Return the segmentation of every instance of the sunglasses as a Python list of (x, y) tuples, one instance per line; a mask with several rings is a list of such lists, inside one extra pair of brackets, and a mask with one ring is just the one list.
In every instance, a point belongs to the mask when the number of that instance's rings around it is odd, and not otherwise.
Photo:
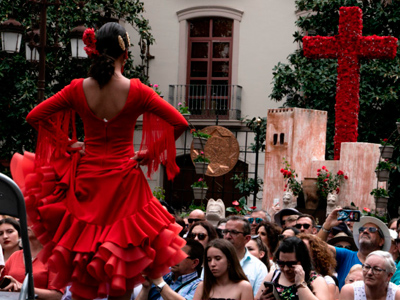
[(346, 245), (346, 246), (338, 244), (339, 245), (334, 245), (334, 247), (340, 248), (344, 248), (350, 250), (351, 250), (351, 246), (350, 245)]
[(200, 241), (201, 239), (201, 241), (205, 239), (207, 236), (207, 234), (201, 233), (190, 233), (189, 235), (188, 233), (188, 238), (193, 239), (197, 238), (195, 237), (197, 236)]
[(309, 224), (301, 224), (299, 223), (294, 226), (298, 229), (301, 229), (303, 226), (305, 230), (306, 228), (306, 230), (310, 228), (311, 225)]
[(359, 234), (363, 233), (366, 229), (367, 230), (371, 233), (376, 233), (377, 231), (382, 238), (383, 236), (383, 235), (382, 231), (378, 228), (372, 227), (366, 227), (362, 226), (364, 227), (360, 227), (358, 231), (359, 231)]
[(258, 224), (264, 220), (261, 218), (254, 218), (250, 217), (252, 218), (248, 218), (249, 223), (251, 224), (255, 221), (256, 224)]
[(189, 218), (188, 221), (189, 224), (194, 223), (192, 222), (203, 221), (202, 219), (193, 218)]
[(283, 269), (286, 265), (288, 268), (292, 268), (299, 262), (297, 261), (285, 261), (277, 260), (277, 263), (280, 268), (281, 269)]

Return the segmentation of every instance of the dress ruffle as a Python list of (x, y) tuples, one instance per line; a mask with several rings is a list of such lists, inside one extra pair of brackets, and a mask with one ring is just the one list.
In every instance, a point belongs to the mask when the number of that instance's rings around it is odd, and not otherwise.
[(48, 262), (50, 268), (56, 272), (57, 276), (52, 284), (59, 289), (71, 284), (71, 292), (75, 295), (85, 299), (103, 298), (108, 295), (115, 296), (120, 296), (144, 281), (142, 273), (152, 278), (157, 278), (169, 272), (169, 267), (178, 263), (188, 256), (180, 249), (185, 245), (185, 241), (178, 236), (182, 228), (174, 222), (174, 218), (164, 209), (156, 198), (149, 199), (136, 213), (103, 226), (88, 223), (77, 218), (68, 211), (65, 199), (69, 189), (71, 173), (79, 157), (78, 153), (71, 156), (67, 155), (61, 159), (57, 159), (57, 165), (38, 167), (35, 172), (27, 175), (25, 179), (25, 200), (30, 223), (37, 237), (44, 246), (39, 258)]

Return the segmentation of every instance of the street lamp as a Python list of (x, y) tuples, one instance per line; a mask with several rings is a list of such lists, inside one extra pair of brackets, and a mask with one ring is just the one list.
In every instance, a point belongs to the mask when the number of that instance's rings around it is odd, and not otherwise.
[(71, 50), (72, 56), (74, 58), (83, 59), (88, 57), (88, 56), (84, 50), (84, 43), (82, 39), (84, 31), (86, 30), (86, 26), (85, 28), (82, 24), (72, 29), (72, 30), (70, 34)]
[(20, 23), (13, 18), (11, 18), (0, 24), (0, 29), (2, 45), (2, 50), (7, 52), (10, 53), (17, 53), (20, 51), (20, 47), (22, 38), (22, 35), (24, 31), (24, 28), (21, 23)]

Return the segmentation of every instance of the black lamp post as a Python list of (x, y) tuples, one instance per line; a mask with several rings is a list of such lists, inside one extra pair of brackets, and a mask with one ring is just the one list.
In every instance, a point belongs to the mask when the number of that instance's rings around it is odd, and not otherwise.
[[(37, 89), (38, 87), (38, 102), (42, 102), (44, 99), (45, 83), (46, 61), (47, 37), (47, 6), (54, 5), (57, 7), (61, 4), (60, 0), (54, 0), (52, 3), (47, 0), (27, 0), (40, 6), (40, 10), (39, 21), (40, 19), (39, 29), (35, 29), (27, 33), (26, 52), (26, 60), (33, 62), (39, 60), (39, 71)], [(23, 33), (25, 29), (20, 23), (13, 18), (11, 18), (0, 24), (0, 28), (2, 43), (2, 50), (12, 53), (19, 53)], [(87, 58), (86, 54), (83, 48), (82, 36), (85, 28), (82, 24), (71, 31), (71, 42), (73, 57), (78, 58)], [(59, 48), (58, 41), (56, 38), (55, 44), (51, 47), (55, 48)], [(84, 6), (85, 1), (81, 1)]]
[(256, 154), (255, 161), (255, 172), (254, 181), (255, 187), (254, 191), (253, 206), (256, 206), (257, 195), (259, 190), (258, 185), (258, 163), (260, 144), (260, 127), (262, 123), (262, 120), (259, 118), (257, 118), (256, 122), (257, 124), (255, 129), (256, 131), (256, 139), (255, 156)]

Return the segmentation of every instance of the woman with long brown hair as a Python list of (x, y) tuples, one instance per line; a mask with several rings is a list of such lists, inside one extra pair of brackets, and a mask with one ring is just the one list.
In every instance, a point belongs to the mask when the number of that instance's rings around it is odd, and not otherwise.
[(217, 239), (210, 242), (207, 246), (205, 252), (204, 275), (204, 281), (200, 283), (195, 293), (193, 300), (211, 300), (215, 299), (222, 300), (227, 300), (231, 299), (240, 300), (250, 300), (254, 299), (251, 285), (248, 280), (241, 267), (234, 247), (229, 241), (222, 239)]
[(338, 299), (339, 295), (339, 289), (333, 277), (333, 272), (336, 266), (336, 260), (333, 254), (327, 246), (327, 244), (315, 235), (301, 233), (297, 236), (304, 242), (308, 249), (314, 266), (315, 271), (319, 274), (323, 276), (328, 286), (329, 291), (331, 300)]

